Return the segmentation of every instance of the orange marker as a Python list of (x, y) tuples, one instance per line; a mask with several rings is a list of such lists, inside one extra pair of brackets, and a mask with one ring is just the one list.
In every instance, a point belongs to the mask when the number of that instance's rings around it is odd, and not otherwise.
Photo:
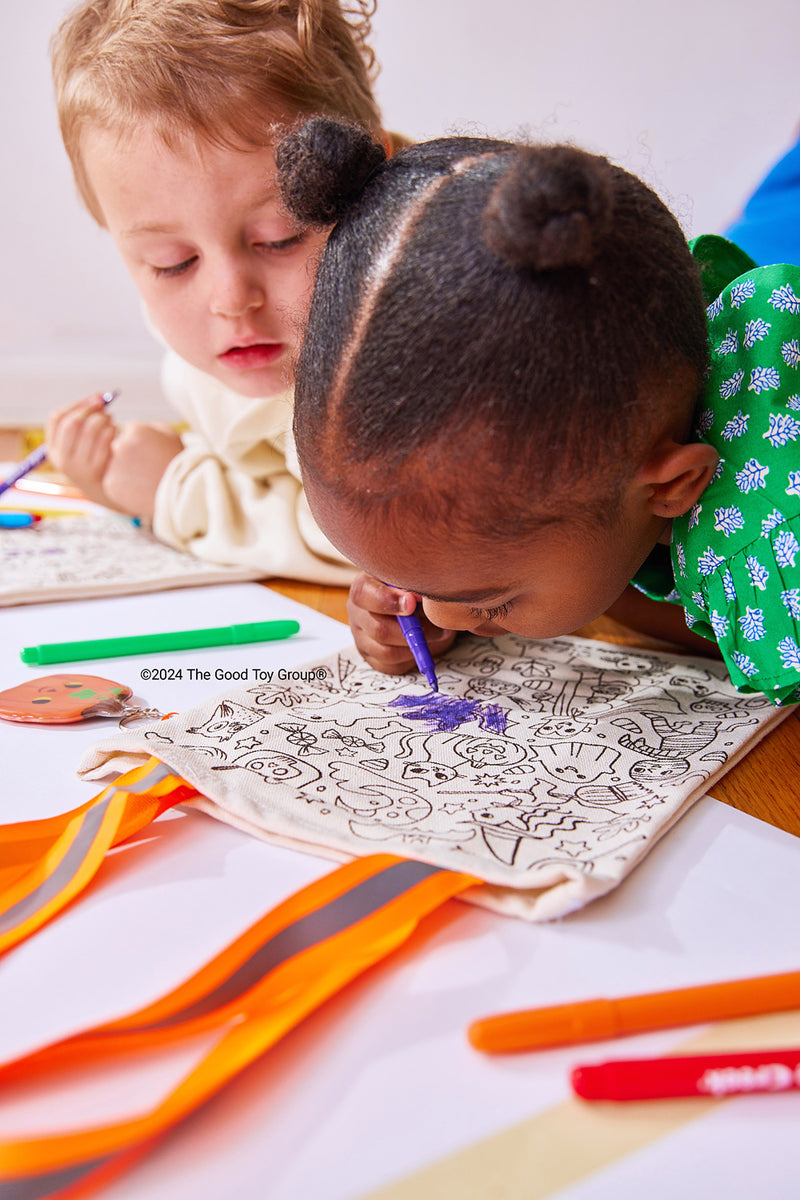
[(559, 1045), (599, 1040), (659, 1029), (800, 1008), (800, 971), (785, 974), (745, 979), (617, 999), (599, 999), (511, 1013), (479, 1020), (469, 1027), (469, 1040), (476, 1049), (491, 1053), (503, 1053), (546, 1048)]

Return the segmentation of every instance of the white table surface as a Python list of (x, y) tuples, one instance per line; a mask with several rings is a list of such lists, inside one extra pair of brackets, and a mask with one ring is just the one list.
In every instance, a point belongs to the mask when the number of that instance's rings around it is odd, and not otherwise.
[[(492, 1057), (473, 1051), (464, 1034), (470, 1021), (490, 1013), (605, 995), (624, 995), (717, 980), (798, 969), (799, 840), (707, 798), (679, 823), (617, 891), (559, 922), (532, 926), (452, 900), (429, 920), (406, 947), (337, 996), (168, 1137), (148, 1158), (101, 1193), (112, 1200), (355, 1200), (567, 1100), (569, 1068), (577, 1062), (665, 1053), (699, 1030), (683, 1029), (534, 1054)], [(0, 1061), (141, 1006), (173, 986), (280, 900), (333, 868), (330, 862), (264, 844), (198, 813), (169, 813), (129, 845), (114, 851), (89, 892), (60, 917), (0, 961)], [(0, 687), (66, 668), (25, 668), (17, 657), (22, 644), (298, 615), (303, 632), (289, 643), (72, 664), (71, 668), (129, 683), (139, 698), (168, 712), (192, 706), (224, 689), (224, 682), (139, 681), (142, 666), (185, 664), (215, 671), (264, 663), (291, 667), (350, 643), (347, 628), (256, 585), (229, 585), (113, 599), (22, 607), (0, 612)], [(563, 1200), (670, 1200), (725, 1196), (727, 1200), (796, 1200), (795, 1152), (800, 1093), (735, 1098), (553, 1195)], [(153, 1104), (198, 1051), (184, 1046), (181, 1051), (103, 1075), (77, 1076), (46, 1092), (22, 1085), (0, 1092), (0, 1137), (123, 1117)], [(52, 728), (0, 723), (3, 775), (0, 816), (5, 822), (42, 817), (77, 806), (101, 789), (73, 776), (83, 750), (114, 728), (109, 720)], [(509, 1183), (497, 1200), (527, 1200), (527, 1191)]]

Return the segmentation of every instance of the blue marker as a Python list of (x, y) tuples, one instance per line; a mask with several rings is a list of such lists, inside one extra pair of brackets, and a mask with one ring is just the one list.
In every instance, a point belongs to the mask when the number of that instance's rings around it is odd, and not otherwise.
[[(0, 482), (0, 495), (11, 488), (15, 483), (44, 462), (47, 455), (47, 447), (43, 444), (34, 451), (18, 465), (7, 478)], [(103, 392), (102, 399), (104, 404), (108, 405), (118, 396), (119, 391)]]
[(0, 529), (25, 528), (32, 527), (41, 519), (34, 514), (21, 512), (0, 512)]
[(397, 619), (419, 671), (425, 676), (432, 690), (438, 693), (438, 684), (434, 664), (419, 618), (414, 614), (408, 616), (398, 615)]

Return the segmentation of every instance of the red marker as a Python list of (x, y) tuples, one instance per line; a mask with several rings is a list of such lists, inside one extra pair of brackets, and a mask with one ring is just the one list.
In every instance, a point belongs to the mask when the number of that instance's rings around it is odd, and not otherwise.
[(620, 1101), (698, 1096), (718, 1098), (736, 1094), (771, 1093), (800, 1089), (800, 1049), (780, 1049), (755, 1052), (670, 1057), (655, 1059), (619, 1060), (575, 1067), (570, 1074), (574, 1092), (583, 1099)]

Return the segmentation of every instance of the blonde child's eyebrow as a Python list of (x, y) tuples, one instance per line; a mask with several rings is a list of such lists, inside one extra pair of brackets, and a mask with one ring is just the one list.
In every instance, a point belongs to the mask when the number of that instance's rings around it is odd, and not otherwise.
[[(182, 231), (179, 226), (170, 222), (144, 220), (133, 224), (121, 232), (122, 238), (129, 238), (144, 234), (158, 234), (173, 235), (178, 234)], [(271, 183), (266, 190), (255, 197), (248, 209), (249, 214), (256, 212), (268, 204), (279, 200), (279, 193), (277, 187)]]
[(156, 222), (139, 222), (120, 232), (122, 237), (129, 238), (144, 234), (174, 234), (178, 232), (178, 227), (173, 225)]

